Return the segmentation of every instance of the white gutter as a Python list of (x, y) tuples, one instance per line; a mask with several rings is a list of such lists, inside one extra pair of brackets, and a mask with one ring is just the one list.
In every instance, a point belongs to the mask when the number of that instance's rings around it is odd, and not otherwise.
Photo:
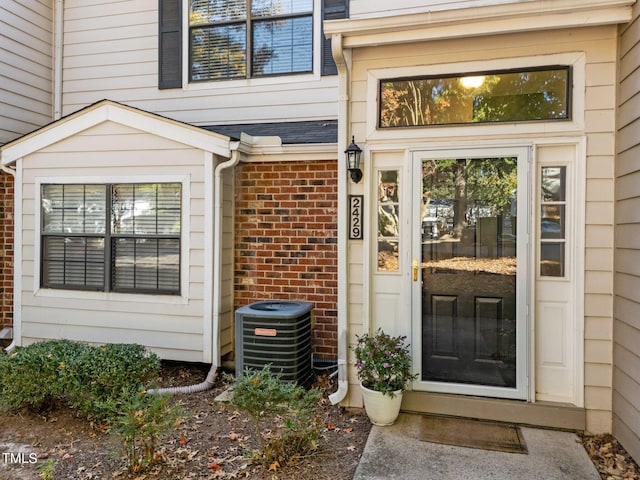
[(64, 0), (56, 0), (54, 8), (54, 36), (53, 40), (54, 44), (53, 55), (53, 120), (57, 120), (61, 118), (62, 114), (62, 95), (63, 73), (63, 57), (64, 23)]
[(211, 389), (215, 383), (218, 368), (221, 362), (220, 353), (220, 313), (222, 302), (222, 264), (221, 260), (222, 256), (223, 216), (223, 188), (222, 171), (234, 167), (239, 163), (240, 157), (238, 150), (239, 143), (235, 142), (231, 147), (231, 154), (230, 159), (217, 165), (214, 172), (214, 235), (213, 258), (209, 260), (214, 262), (213, 281), (213, 299), (212, 332), (213, 336), (212, 343), (212, 364), (205, 380), (195, 385), (151, 389), (146, 392), (152, 394), (195, 393)]
[[(338, 230), (338, 290), (337, 313), (338, 365), (338, 389), (333, 394), (329, 395), (329, 399), (334, 405), (344, 400), (348, 392), (348, 321), (347, 314), (348, 304), (347, 300), (348, 288), (347, 249), (348, 249), (346, 205), (342, 205), (338, 210), (337, 218)], [(338, 203), (347, 198), (347, 176), (346, 163), (343, 153), (346, 149), (349, 136), (349, 72), (348, 63), (343, 50), (341, 34), (333, 34), (331, 43), (332, 53), (338, 72)]]
[[(19, 322), (19, 315), (17, 311), (16, 306), (15, 296), (20, 294), (19, 293), (14, 283), (14, 306), (12, 336), (12, 341), (5, 349), (6, 352), (11, 352), (17, 345), (16, 339), (18, 336), (16, 333), (18, 330), (15, 325)], [(3, 159), (0, 151), (0, 169), (4, 172), (14, 177), (14, 192), (19, 191), (15, 185), (15, 181), (16, 171), (8, 166), (4, 165), (1, 161)], [(16, 248), (14, 247), (14, 260), (13, 277), (15, 282)], [(14, 212), (15, 210), (15, 196), (14, 194)], [(14, 223), (16, 220), (15, 211), (14, 213)], [(15, 242), (15, 237), (14, 239), (14, 245), (20, 245)], [(14, 229), (14, 236), (15, 234), (15, 227)]]

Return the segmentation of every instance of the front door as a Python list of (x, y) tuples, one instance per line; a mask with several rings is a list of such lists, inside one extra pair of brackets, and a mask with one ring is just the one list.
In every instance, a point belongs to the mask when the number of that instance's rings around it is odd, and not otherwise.
[(527, 306), (526, 283), (529, 211), (528, 148), (502, 148), (415, 152), (412, 157), (413, 181), (412, 303), (414, 371), (419, 374), (413, 388), (418, 390), (523, 399), (527, 398)]

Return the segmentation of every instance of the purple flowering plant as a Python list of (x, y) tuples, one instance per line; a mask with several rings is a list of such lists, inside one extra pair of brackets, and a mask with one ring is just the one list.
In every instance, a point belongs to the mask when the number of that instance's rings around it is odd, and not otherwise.
[(357, 337), (357, 344), (354, 349), (356, 360), (356, 365), (358, 377), (364, 387), (394, 397), (395, 391), (403, 390), (408, 382), (417, 376), (411, 374), (412, 366), (409, 345), (405, 343), (406, 336), (391, 336), (378, 329), (373, 335), (367, 334)]

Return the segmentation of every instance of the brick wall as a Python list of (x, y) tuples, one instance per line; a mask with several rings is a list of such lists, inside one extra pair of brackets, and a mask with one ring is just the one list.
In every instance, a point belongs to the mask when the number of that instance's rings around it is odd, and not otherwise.
[(313, 335), (313, 349), (318, 358), (333, 359), (337, 356), (337, 161), (301, 161), (295, 162), (261, 163), (243, 164), (237, 168), (235, 219), (235, 308), (266, 299), (313, 301), (316, 325)]
[(14, 202), (14, 185), (13, 176), (3, 172), (0, 175), (0, 328), (12, 325), (13, 311), (13, 264), (14, 254), (13, 250)]

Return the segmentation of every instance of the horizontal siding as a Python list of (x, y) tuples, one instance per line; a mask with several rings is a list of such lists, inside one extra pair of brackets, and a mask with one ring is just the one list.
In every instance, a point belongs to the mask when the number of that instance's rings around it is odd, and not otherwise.
[[(165, 358), (180, 360), (204, 361), (204, 319), (205, 299), (203, 266), (206, 259), (204, 235), (205, 215), (204, 152), (127, 127), (106, 122), (48, 147), (27, 157), (21, 162), (23, 174), (22, 233), (22, 332), (25, 343), (41, 338), (68, 338), (93, 342), (137, 342), (148, 346)], [(63, 177), (93, 177), (98, 182), (107, 177), (147, 176), (151, 175), (171, 175), (178, 180), (188, 175), (188, 225), (183, 226), (190, 229), (187, 237), (188, 265), (182, 271), (188, 271), (188, 290), (180, 297), (88, 293), (90, 292), (38, 291), (36, 272), (39, 264), (35, 242), (39, 237), (36, 224), (38, 206), (36, 200), (36, 179)]]
[(228, 353), (234, 349), (234, 235), (234, 211), (235, 203), (234, 182), (235, 174), (234, 169), (227, 169), (223, 176), (224, 189), (223, 200), (222, 245), (222, 254), (220, 260), (222, 263), (221, 289), (220, 324), (220, 343), (221, 355)]
[(507, 4), (510, 3), (520, 3), (533, 0), (405, 0), (391, 4), (388, 0), (350, 0), (350, 15), (352, 18), (376, 16), (387, 14), (409, 14), (427, 11), (436, 11), (476, 7)]
[[(146, 0), (123, 0), (116, 2), (104, 0), (66, 0), (65, 8), (64, 114), (68, 114), (96, 101), (106, 98), (195, 125), (310, 120), (337, 118), (337, 76), (320, 77), (311, 75), (275, 77), (271, 79), (236, 80), (194, 84), (185, 89), (158, 90), (158, 2)], [(320, 36), (317, 30), (315, 42), (319, 44)]]
[[(444, 65), (452, 63), (504, 60), (505, 69), (510, 67), (509, 58), (533, 57), (568, 52), (585, 52), (586, 83), (584, 121), (587, 147), (585, 198), (585, 278), (584, 318), (585, 332), (584, 355), (584, 400), (587, 411), (587, 428), (594, 432), (611, 431), (612, 393), (611, 389), (613, 337), (613, 271), (615, 184), (614, 172), (615, 146), (616, 75), (617, 29), (612, 26), (583, 28), (479, 37), (471, 42), (465, 38), (403, 45), (402, 49), (392, 46), (358, 49), (353, 58), (351, 107), (352, 131), (357, 138), (366, 138), (368, 129), (366, 113), (374, 110), (367, 108), (367, 92), (368, 70), (421, 65)], [(437, 142), (442, 130), (438, 129), (432, 131), (417, 130), (421, 136), (417, 141), (428, 142), (432, 136)], [(361, 285), (350, 285), (352, 298), (359, 294)], [(350, 311), (367, 307), (353, 300)], [(350, 321), (357, 330), (360, 326), (355, 318)]]
[(0, 2), (0, 85), (0, 145), (10, 141), (41, 126), (50, 122), (52, 118), (52, 13), (51, 2), (45, 0), (26, 2), (9, 1)]
[(634, 21), (622, 27), (619, 45), (620, 59), (618, 98), (619, 105), (617, 141), (618, 154), (616, 168), (616, 226), (614, 324), (613, 433), (636, 460), (640, 461), (640, 175), (640, 166), (637, 159), (640, 154), (640, 8), (637, 4), (634, 8)]

